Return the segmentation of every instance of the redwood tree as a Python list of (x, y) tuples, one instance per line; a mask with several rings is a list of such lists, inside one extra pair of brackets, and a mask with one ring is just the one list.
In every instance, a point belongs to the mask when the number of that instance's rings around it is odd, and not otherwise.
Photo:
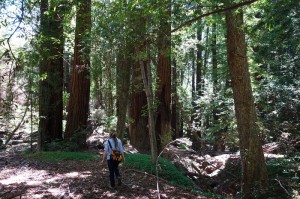
[(160, 20), (160, 29), (158, 35), (158, 64), (157, 68), (158, 84), (158, 88), (156, 92), (156, 97), (158, 101), (157, 115), (156, 122), (156, 132), (158, 136), (158, 146), (159, 150), (169, 141), (171, 141), (167, 139), (171, 138), (171, 26), (170, 22), (171, 12), (171, 1), (167, 0), (163, 0), (161, 4), (161, 8), (162, 12)]
[(147, 128), (148, 122), (148, 118), (147, 114), (143, 113), (146, 110), (144, 110), (147, 105), (147, 101), (146, 94), (144, 90), (143, 82), (141, 76), (140, 66), (138, 62), (134, 62), (136, 63), (133, 66), (133, 70), (132, 89), (131, 87), (132, 92), (131, 99), (131, 103), (129, 115), (131, 121), (130, 124), (130, 140), (132, 145), (140, 151), (144, 153), (148, 153), (150, 150), (150, 142), (149, 133), (146, 133), (150, 130)]
[[(91, 0), (77, 0), (76, 23), (75, 35), (74, 58), (74, 62), (73, 66), (71, 83), (70, 88), (70, 97), (67, 111), (68, 111), (66, 128), (65, 133), (65, 139), (70, 139), (74, 135), (76, 131), (81, 130), (86, 128), (87, 124), (88, 117), (89, 111), (90, 87), (90, 43), (91, 21)], [(85, 135), (83, 135), (78, 137), (77, 144), (82, 148), (85, 144)]]
[(133, 39), (134, 43), (131, 44), (134, 46), (134, 55), (133, 59), (135, 60), (133, 63), (132, 68), (131, 95), (129, 116), (130, 124), (130, 138), (131, 144), (135, 147), (140, 151), (144, 153), (149, 153), (151, 149), (150, 144), (150, 140), (148, 124), (147, 104), (147, 99), (144, 87), (141, 71), (141, 66), (138, 58), (142, 51), (145, 50), (142, 46), (145, 46), (146, 30), (147, 19), (144, 15), (139, 9), (136, 9), (131, 12), (130, 21), (130, 26), (132, 27), (133, 31), (132, 35), (134, 35)]
[(40, 14), (41, 18), (40, 25), (40, 61), (39, 70), (40, 74), (39, 91), (39, 127), (38, 146), (38, 150), (42, 150), (45, 142), (50, 142), (56, 139), (62, 139), (63, 102), (62, 98), (63, 86), (63, 46), (64, 42), (63, 35), (63, 27), (62, 23), (64, 6), (63, 1), (54, 2), (46, 0), (42, 0), (40, 6)]
[(252, 92), (251, 83), (247, 60), (245, 36), (243, 29), (243, 14), (241, 10), (236, 11), (227, 11), (226, 14), (227, 38), (227, 50), (230, 75), (233, 92), (237, 123), (239, 135), (242, 167), (242, 198), (261, 198), (261, 194), (266, 190), (268, 183), (267, 171), (262, 146), (256, 115), (254, 100)]
[(118, 137), (123, 137), (123, 135), (125, 128), (127, 111), (128, 105), (130, 81), (131, 60), (129, 55), (130, 49), (125, 49), (125, 53), (121, 48), (119, 53), (118, 51), (117, 62), (117, 78), (116, 82), (117, 96), (117, 108), (116, 112), (118, 120), (117, 121), (117, 133)]

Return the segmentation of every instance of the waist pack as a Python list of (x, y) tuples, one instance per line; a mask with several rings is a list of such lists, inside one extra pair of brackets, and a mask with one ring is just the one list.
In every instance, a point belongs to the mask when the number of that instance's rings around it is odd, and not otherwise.
[(111, 156), (110, 154), (110, 158), (114, 161), (119, 162), (121, 162), (123, 158), (121, 152), (118, 150), (112, 150), (112, 147), (110, 141), (108, 140), (109, 145), (112, 151)]

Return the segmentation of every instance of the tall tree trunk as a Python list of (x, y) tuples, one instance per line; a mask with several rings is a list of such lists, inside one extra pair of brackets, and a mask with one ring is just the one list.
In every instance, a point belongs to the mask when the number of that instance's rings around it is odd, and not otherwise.
[(69, 92), (70, 88), (69, 90), (70, 78), (71, 70), (70, 70), (72, 65), (71, 62), (72, 64), (72, 59), (70, 55), (68, 53), (67, 55), (63, 55), (65, 56), (64, 61), (64, 72), (63, 70), (64, 76), (64, 91), (69, 93)]
[[(198, 42), (196, 46), (197, 47), (196, 56), (196, 92), (198, 97), (202, 96), (203, 94), (202, 90), (203, 88), (203, 78), (204, 80), (203, 73), (203, 64), (204, 60), (202, 55), (203, 53), (204, 48), (202, 44), (202, 33), (203, 29), (201, 21), (198, 23), (197, 32), (197, 42)], [(200, 122), (199, 120), (198, 122)]]
[(113, 50), (109, 50), (111, 51), (109, 53), (105, 55), (108, 62), (107, 66), (105, 68), (105, 73), (106, 81), (105, 83), (103, 82), (105, 85), (105, 93), (103, 93), (104, 99), (105, 97), (105, 109), (107, 117), (109, 117), (113, 116), (115, 111), (114, 108), (114, 97), (113, 93), (114, 89), (113, 87), (115, 83), (114, 84), (115, 79), (114, 77), (115, 67), (110, 67), (113, 65), (115, 65), (115, 60), (114, 62), (115, 56)]
[(52, 4), (50, 8), (51, 10), (55, 10), (55, 7), (57, 7), (54, 19), (51, 23), (51, 25), (53, 32), (53, 37), (58, 39), (57, 42), (53, 42), (52, 46), (52, 53), (50, 53), (54, 55), (54, 59), (51, 62), (51, 66), (50, 70), (53, 75), (52, 84), (53, 93), (50, 99), (51, 108), (50, 113), (51, 117), (50, 118), (50, 140), (58, 139), (62, 139), (62, 134), (63, 128), (62, 130), (63, 110), (63, 50), (64, 46), (63, 27), (62, 23), (63, 15), (62, 10), (65, 5), (54, 5)]
[[(194, 118), (197, 118), (197, 103), (196, 105), (197, 95), (198, 97), (196, 90), (196, 79), (197, 75), (196, 68), (196, 59), (195, 51), (194, 47), (191, 51), (192, 61), (192, 78), (191, 83), (192, 81), (191, 89), (192, 95), (192, 99), (191, 106), (192, 104), (191, 118), (192, 124), (196, 119)], [(189, 138), (193, 139), (191, 132), (192, 131), (194, 131), (194, 129), (188, 129), (187, 136)], [(189, 56), (186, 55), (186, 59), (189, 59)], [(195, 144), (193, 144), (192, 148), (196, 147), (195, 146)], [(194, 128), (193, 126), (192, 128)]]
[[(129, 123), (129, 127), (130, 143), (142, 153), (147, 153), (151, 152), (150, 140), (149, 131), (149, 126), (148, 124), (149, 120), (149, 116), (146, 108), (147, 106), (147, 99), (146, 94), (144, 90), (144, 86), (142, 77), (140, 61), (138, 60), (133, 62), (132, 67), (131, 95), (129, 117), (131, 121)], [(140, 50), (144, 51), (146, 26), (148, 22), (147, 18), (143, 14), (140, 9), (136, 9), (131, 12), (128, 20), (129, 30), (132, 29), (131, 36), (129, 37), (129, 41), (134, 48), (135, 52), (133, 54), (139, 56)]]
[(123, 137), (124, 129), (125, 131), (126, 116), (128, 104), (130, 79), (130, 71), (131, 65), (129, 53), (130, 49), (125, 49), (126, 52), (119, 52), (117, 59), (117, 78), (116, 82), (117, 94), (117, 111), (116, 109), (117, 115), (117, 133), (118, 137)]
[[(217, 48), (217, 27), (216, 23), (213, 23), (212, 28), (211, 50), (212, 54), (212, 78), (213, 100), (212, 98), (213, 104), (216, 104), (215, 99), (217, 95), (218, 89), (218, 67)], [(224, 128), (219, 130), (214, 133), (215, 141), (213, 148), (215, 152), (223, 152), (225, 149), (225, 139), (226, 135), (227, 127)], [(213, 122), (211, 122), (218, 126), (219, 120), (219, 111), (217, 106), (213, 106), (215, 107), (212, 112), (212, 116)]]
[(154, 104), (155, 103), (153, 94), (152, 90), (152, 80), (151, 69), (149, 60), (145, 60), (147, 61), (140, 61), (140, 65), (143, 82), (146, 95), (147, 99), (148, 115), (149, 136), (150, 140), (151, 154), (152, 163), (155, 164), (157, 160), (158, 154), (158, 150), (156, 137), (155, 128), (155, 115), (153, 110)]
[[(203, 70), (201, 83), (202, 89), (202, 95), (203, 95), (205, 87), (205, 77), (207, 76), (206, 72), (208, 67), (209, 49), (208, 51), (209, 45), (209, 28), (211, 27), (206, 27), (206, 31), (205, 35), (206, 37), (204, 50), (203, 65)], [(204, 120), (202, 125), (201, 125), (203, 129), (205, 129), (209, 128), (210, 124), (210, 115), (207, 114), (203, 116), (203, 120)], [(204, 134), (201, 135), (204, 136)]]
[(158, 78), (158, 89), (156, 93), (157, 98), (159, 103), (157, 110), (156, 126), (155, 128), (158, 135), (158, 146), (160, 151), (166, 143), (171, 142), (171, 26), (170, 22), (171, 12), (171, 4), (170, 0), (164, 0), (162, 4), (162, 10), (163, 14), (160, 21), (161, 22), (160, 26), (160, 30), (158, 36), (158, 64), (157, 68)]
[[(39, 69), (40, 73), (39, 92), (39, 125), (38, 148), (39, 152), (43, 147), (45, 142), (49, 142), (53, 140), (62, 138), (63, 101), (62, 99), (63, 85), (63, 38), (62, 11), (63, 5), (53, 4), (53, 2), (49, 4), (48, 0), (42, 0), (40, 7), (41, 11), (40, 34), (41, 40), (40, 53), (41, 59)], [(54, 7), (59, 7), (55, 11)]]
[[(70, 101), (69, 99), (67, 122), (65, 134), (65, 139), (70, 139), (74, 133), (78, 130), (86, 128), (89, 111), (90, 85), (90, 43), (91, 21), (91, 0), (78, 0), (77, 4), (75, 37), (74, 56), (74, 62), (71, 82)], [(80, 147), (84, 147), (86, 139), (85, 135), (83, 135), (78, 138), (77, 143)]]
[(172, 78), (172, 116), (171, 121), (172, 135), (172, 139), (174, 140), (180, 137), (180, 112), (177, 108), (179, 103), (177, 91), (177, 66), (176, 61), (177, 60), (173, 59)]
[[(216, 23), (213, 23), (212, 28), (212, 37), (211, 42), (212, 60), (212, 81), (213, 87), (212, 85), (213, 91), (213, 96), (216, 96), (217, 90), (218, 79), (217, 72), (218, 61), (217, 56), (217, 28)], [(216, 110), (213, 110), (213, 120), (216, 121), (218, 119)]]
[[(48, 83), (44, 80), (46, 79), (41, 79), (39, 83), (39, 124), (38, 145), (38, 150), (41, 151), (44, 145), (46, 138), (49, 134), (47, 127), (48, 125), (49, 100), (49, 95), (50, 95)], [(40, 10), (41, 15), (40, 28), (40, 32), (41, 38), (47, 38), (47, 29), (49, 29), (48, 17), (47, 17), (46, 13), (48, 9), (48, 0), (43, 0), (41, 1)], [(49, 49), (49, 45), (48, 42), (45, 39), (41, 40), (41, 47), (40, 47), (42, 51), (40, 52), (41, 58), (39, 69), (40, 74), (41, 78), (44, 74), (47, 74), (48, 62), (46, 56), (45, 49)]]
[(143, 82), (141, 77), (140, 66), (139, 62), (135, 62), (133, 65), (132, 84), (131, 93), (132, 91), (131, 99), (131, 103), (129, 115), (130, 121), (131, 119), (130, 126), (130, 132), (129, 130), (130, 136), (130, 140), (131, 144), (141, 152), (144, 153), (149, 153), (151, 149), (150, 146), (149, 130), (148, 125), (148, 115), (143, 112), (146, 110), (144, 110), (147, 105), (147, 101), (146, 94), (144, 90), (144, 87)]
[[(202, 86), (203, 82), (202, 79), (204, 79), (203, 74), (203, 59), (202, 55), (203, 51), (203, 47), (201, 43), (202, 41), (202, 31), (203, 29), (201, 21), (199, 23), (198, 21), (197, 33), (196, 31), (197, 37), (197, 42), (198, 42), (196, 46), (197, 47), (196, 54), (196, 88), (194, 100), (198, 99), (199, 98), (203, 95), (202, 90)], [(201, 134), (201, 122), (202, 118), (200, 110), (200, 106), (194, 103), (193, 114), (194, 115), (192, 119), (194, 119), (192, 121), (194, 125), (192, 140), (192, 147), (195, 151), (199, 151), (202, 147), (197, 140), (201, 139), (202, 135)]]
[(247, 60), (246, 49), (245, 35), (243, 31), (243, 14), (241, 10), (237, 11), (226, 11), (227, 39), (227, 45), (228, 61), (233, 92), (237, 123), (239, 135), (242, 166), (242, 198), (262, 198), (262, 194), (266, 190), (268, 183), (267, 171), (258, 127), (256, 123), (256, 115), (254, 102), (251, 85), (250, 77)]

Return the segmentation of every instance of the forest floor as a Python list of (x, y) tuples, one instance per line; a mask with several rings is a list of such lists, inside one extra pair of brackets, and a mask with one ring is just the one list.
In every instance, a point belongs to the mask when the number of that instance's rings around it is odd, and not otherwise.
[[(18, 146), (21, 144), (15, 140), (23, 140), (20, 134), (14, 136), (11, 142), (11, 149), (4, 150), (0, 151), (0, 199), (19, 198), (27, 199), (40, 198), (48, 198), (75, 199), (84, 198), (88, 199), (101, 198), (158, 198), (158, 194), (163, 198), (214, 198), (206, 196), (208, 194), (197, 194), (170, 184), (160, 178), (159, 183), (159, 192), (157, 188), (156, 176), (120, 166), (120, 170), (123, 178), (123, 184), (115, 189), (109, 188), (108, 170), (106, 164), (101, 164), (100, 160), (86, 161), (79, 161), (69, 160), (65, 161), (48, 163), (36, 160), (28, 159), (21, 155)], [(194, 180), (196, 189), (205, 192), (216, 193), (231, 198), (238, 198), (238, 192), (240, 188), (240, 162), (238, 153), (230, 153), (215, 155), (202, 155), (190, 149), (190, 141), (186, 139), (180, 139), (166, 147), (163, 156), (171, 161), (178, 167), (188, 176)], [(88, 140), (90, 148), (87, 152), (97, 154), (102, 152), (95, 147), (108, 137), (101, 129), (94, 132)], [(129, 145), (125, 145), (126, 153), (136, 153), (137, 151)], [(279, 158), (283, 155), (266, 154), (266, 158)], [(273, 145), (266, 148), (271, 149)], [(286, 191), (283, 187), (282, 191)]]
[[(38, 198), (44, 198), (77, 199), (82, 198), (86, 199), (107, 198), (158, 198), (158, 193), (156, 187), (156, 177), (145, 173), (120, 167), (123, 180), (123, 184), (115, 189), (110, 189), (109, 184), (108, 173), (107, 166), (100, 163), (100, 161), (66, 161), (55, 163), (47, 163), (25, 159), (17, 154), (6, 154), (5, 159), (2, 152), (0, 163), (1, 170), (0, 173), (0, 198), (4, 199), (15, 198), (29, 199)], [(163, 181), (160, 182), (160, 198), (206, 198), (175, 187)]]

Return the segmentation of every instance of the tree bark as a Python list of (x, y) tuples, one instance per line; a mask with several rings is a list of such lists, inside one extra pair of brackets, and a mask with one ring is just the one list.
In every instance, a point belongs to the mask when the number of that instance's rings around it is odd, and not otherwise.
[[(198, 24), (196, 32), (197, 36), (197, 42), (198, 42), (196, 46), (197, 47), (196, 52), (196, 79), (195, 94), (194, 100), (198, 99), (199, 98), (203, 95), (202, 89), (203, 85), (203, 78), (204, 80), (203, 73), (203, 55), (202, 57), (203, 51), (203, 47), (201, 43), (202, 41), (202, 29), (203, 31), (202, 22), (200, 21), (196, 24)], [(194, 101), (193, 104), (193, 131), (193, 135), (195, 132), (200, 139), (202, 137), (201, 132), (201, 120), (202, 116), (201, 115), (200, 108)], [(197, 140), (196, 141), (194, 134), (191, 138), (192, 138), (192, 147), (195, 151), (199, 151), (202, 147)]]
[(119, 52), (119, 54), (117, 58), (117, 79), (116, 83), (117, 93), (117, 123), (117, 134), (119, 138), (122, 138), (124, 133), (125, 127), (128, 103), (129, 94), (130, 78), (130, 73), (131, 63), (129, 53), (130, 49), (125, 49), (126, 52)]
[(177, 107), (178, 107), (179, 102), (178, 97), (179, 99), (177, 92), (177, 80), (178, 76), (176, 60), (174, 58), (173, 62), (172, 77), (172, 116), (171, 121), (172, 135), (172, 139), (174, 140), (180, 137), (180, 127), (181, 129), (180, 122), (180, 112)]
[[(42, 0), (40, 7), (41, 12), (40, 33), (41, 42), (40, 51), (41, 60), (39, 67), (40, 74), (39, 91), (39, 125), (38, 146), (38, 150), (41, 151), (46, 142), (50, 142), (56, 139), (61, 139), (62, 137), (63, 102), (62, 96), (63, 88), (63, 46), (64, 42), (63, 35), (63, 27), (62, 23), (63, 15), (62, 10), (64, 6), (61, 1), (55, 4), (53, 2), (49, 4), (48, 0)], [(57, 6), (59, 9), (52, 9)], [(61, 3), (61, 5), (57, 4)]]
[[(85, 129), (87, 127), (87, 123), (89, 111), (90, 87), (90, 43), (91, 21), (91, 0), (79, 0), (77, 6), (76, 26), (75, 33), (74, 61), (71, 83), (70, 98), (68, 106), (67, 124), (65, 134), (65, 139), (69, 139), (73, 136), (75, 132), (81, 129)], [(85, 134), (76, 141), (80, 148), (85, 146)]]
[(147, 107), (147, 100), (141, 75), (140, 67), (139, 62), (135, 62), (133, 65), (132, 83), (132, 87), (131, 89), (132, 93), (131, 98), (130, 114), (129, 117), (131, 121), (130, 124), (130, 140), (131, 144), (141, 152), (144, 153), (148, 153), (151, 151), (150, 144), (149, 132), (148, 123), (148, 114), (145, 114), (145, 107)]
[(256, 115), (254, 101), (252, 92), (250, 76), (248, 66), (246, 51), (245, 35), (243, 31), (243, 15), (242, 11), (228, 11), (226, 14), (227, 36), (227, 50), (230, 75), (233, 92), (236, 115), (238, 129), (240, 142), (240, 146), (242, 166), (242, 198), (263, 198), (262, 194), (266, 190), (268, 183), (267, 171), (258, 127), (256, 123)]
[(145, 60), (147, 61), (140, 61), (140, 65), (143, 82), (146, 95), (147, 99), (148, 115), (149, 136), (150, 140), (151, 154), (152, 163), (155, 164), (157, 163), (158, 154), (158, 150), (156, 138), (155, 127), (155, 115), (153, 110), (154, 104), (154, 98), (152, 90), (152, 80), (151, 69), (150, 65), (149, 60)]
[(164, 146), (166, 144), (171, 140), (171, 25), (169, 21), (171, 16), (171, 2), (168, 0), (164, 0), (162, 3), (162, 14), (159, 34), (158, 35), (158, 64), (157, 68), (158, 82), (158, 89), (156, 95), (159, 104), (157, 110), (156, 126), (155, 128), (158, 135), (158, 147), (160, 151)]

